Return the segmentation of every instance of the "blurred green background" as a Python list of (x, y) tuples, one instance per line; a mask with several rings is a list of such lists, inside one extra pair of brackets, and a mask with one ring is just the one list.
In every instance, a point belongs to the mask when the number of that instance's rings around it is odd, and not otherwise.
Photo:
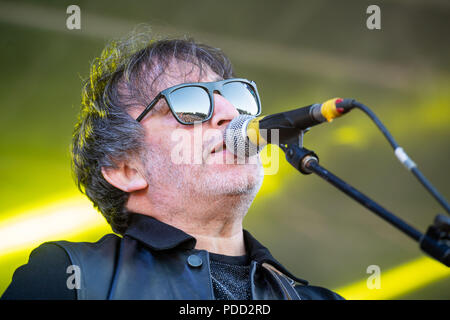
[[(90, 61), (96, 57), (109, 39), (125, 35), (140, 23), (150, 24), (157, 36), (192, 36), (197, 40), (223, 49), (232, 60), (237, 74), (257, 82), (263, 105), (263, 113), (273, 113), (327, 100), (333, 97), (352, 97), (368, 105), (379, 117), (427, 177), (446, 199), (450, 198), (449, 149), (450, 127), (450, 70), (448, 33), (450, 28), (450, 3), (446, 1), (316, 1), (210, 1), (202, 0), (180, 1), (169, 0), (159, 1), (22, 1), (0, 2), (0, 68), (2, 76), (0, 82), (1, 111), (0, 122), (0, 226), (29, 209), (77, 193), (70, 172), (69, 144), (80, 103), (82, 78), (88, 75)], [(383, 287), (383, 272), (423, 256), (418, 244), (316, 176), (302, 176), (282, 161), (279, 174), (267, 177), (244, 222), (245, 228), (270, 249), (275, 257), (297, 276), (307, 279), (313, 284), (335, 289), (367, 278), (366, 267), (377, 264), (381, 269), (381, 283)], [(423, 232), (443, 210), (416, 180), (396, 159), (386, 140), (364, 114), (356, 110), (346, 117), (313, 129), (305, 136), (305, 146), (318, 154), (322, 165)], [(391, 298), (397, 299), (450, 299), (450, 275)], [(34, 245), (0, 256), (0, 295), (8, 285), (14, 270), (26, 261)], [(368, 30), (366, 9), (372, 3), (381, 7), (381, 30)], [(76, 3), (81, 9), (81, 30), (68, 30), (66, 7)], [(76, 240), (96, 241), (109, 227), (104, 226), (77, 235)], [(413, 283), (420, 275), (412, 272), (403, 276)]]

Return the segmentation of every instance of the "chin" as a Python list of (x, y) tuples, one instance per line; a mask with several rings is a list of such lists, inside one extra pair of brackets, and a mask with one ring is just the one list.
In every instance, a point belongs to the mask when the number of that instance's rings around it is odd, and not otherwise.
[(261, 164), (213, 164), (215, 165), (207, 166), (208, 168), (205, 173), (204, 186), (208, 191), (208, 193), (217, 195), (221, 194), (234, 195), (252, 194), (256, 195), (260, 188), (264, 177), (264, 170)]

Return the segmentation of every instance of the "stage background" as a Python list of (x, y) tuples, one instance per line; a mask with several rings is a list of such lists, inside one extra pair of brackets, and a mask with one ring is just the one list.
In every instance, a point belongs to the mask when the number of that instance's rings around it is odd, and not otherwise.
[[(0, 131), (0, 294), (7, 287), (16, 268), (26, 262), (32, 249), (47, 240), (66, 239), (81, 241), (95, 241), (110, 230), (104, 221), (79, 194), (71, 178), (69, 148), (71, 135), (80, 105), (81, 79), (87, 76), (90, 63), (109, 39), (125, 35), (141, 22), (152, 26), (156, 36), (188, 36), (223, 49), (230, 57), (238, 75), (256, 81), (261, 95), (264, 113), (272, 113), (320, 102), (336, 96), (354, 98), (368, 105), (379, 117), (427, 177), (446, 198), (450, 199), (449, 148), (450, 127), (449, 50), (450, 5), (448, 1), (307, 1), (168, 1), (43, 1), (0, 1), (0, 92), (1, 102)], [(280, 154), (280, 174), (267, 177), (245, 220), (245, 228), (270, 249), (275, 257), (296, 275), (318, 285), (337, 290), (349, 298), (421, 299), (450, 299), (450, 274), (437, 264), (429, 263), (415, 242), (316, 176), (303, 176), (287, 165)], [(442, 209), (417, 181), (395, 158), (387, 141), (364, 114), (356, 110), (346, 117), (313, 129), (305, 136), (305, 146), (318, 154), (322, 165), (423, 232)], [(381, 268), (381, 289), (369, 291), (347, 286), (357, 283), (363, 284), (370, 275), (366, 271), (371, 264)], [(366, 9), (372, 3), (381, 7), (381, 30), (368, 30)], [(66, 8), (75, 3), (81, 8), (81, 30), (68, 30)]]

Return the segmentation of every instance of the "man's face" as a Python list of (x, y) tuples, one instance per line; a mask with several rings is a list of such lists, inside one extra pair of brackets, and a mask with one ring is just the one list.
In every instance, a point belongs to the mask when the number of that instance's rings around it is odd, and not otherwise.
[[(263, 176), (263, 168), (258, 155), (249, 158), (246, 164), (242, 164), (231, 152), (226, 149), (216, 152), (217, 147), (222, 148), (223, 134), (230, 121), (239, 114), (235, 107), (227, 100), (216, 92), (214, 98), (214, 113), (209, 121), (196, 125), (182, 125), (175, 119), (168, 106), (165, 99), (161, 99), (154, 108), (141, 122), (145, 130), (145, 141), (146, 149), (142, 157), (142, 161), (145, 167), (145, 173), (149, 188), (148, 192), (162, 196), (169, 197), (180, 192), (193, 198), (197, 197), (248, 194), (254, 197), (262, 184)], [(205, 68), (200, 79), (198, 69), (189, 64), (179, 62), (172, 63), (163, 76), (158, 79), (158, 83), (155, 89), (156, 93), (169, 87), (188, 82), (209, 82), (221, 80), (218, 75)], [(137, 110), (130, 112), (135, 119), (142, 110)], [(180, 162), (179, 152), (182, 148), (183, 158)]]

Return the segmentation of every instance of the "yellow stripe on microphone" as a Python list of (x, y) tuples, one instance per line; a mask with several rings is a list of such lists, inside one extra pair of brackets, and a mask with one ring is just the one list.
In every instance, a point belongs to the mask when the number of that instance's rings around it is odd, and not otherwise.
[(337, 111), (336, 106), (336, 100), (341, 99), (339, 98), (335, 98), (328, 100), (322, 104), (321, 112), (323, 116), (327, 119), (328, 122), (330, 122), (334, 119), (341, 116), (342, 114)]
[(263, 146), (267, 144), (267, 141), (261, 136), (259, 128), (259, 121), (263, 119), (266, 116), (261, 116), (249, 121), (247, 128), (247, 137), (249, 138), (250, 142), (257, 146)]

